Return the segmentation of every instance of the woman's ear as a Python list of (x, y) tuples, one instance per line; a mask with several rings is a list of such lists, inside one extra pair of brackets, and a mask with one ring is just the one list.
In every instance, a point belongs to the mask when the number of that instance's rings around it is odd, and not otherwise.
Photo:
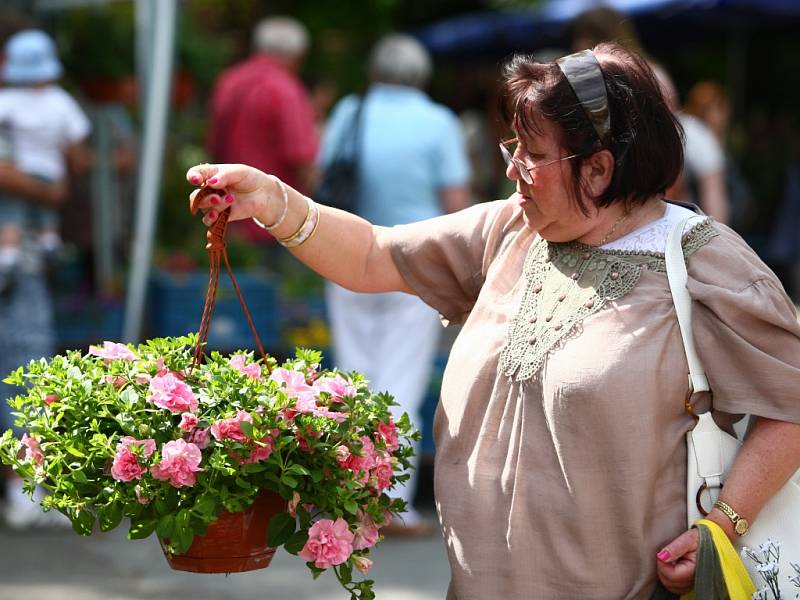
[(582, 166), (583, 174), (585, 180), (589, 185), (593, 197), (597, 198), (603, 194), (610, 184), (613, 176), (615, 165), (615, 161), (611, 151), (604, 149), (594, 153), (585, 160)]

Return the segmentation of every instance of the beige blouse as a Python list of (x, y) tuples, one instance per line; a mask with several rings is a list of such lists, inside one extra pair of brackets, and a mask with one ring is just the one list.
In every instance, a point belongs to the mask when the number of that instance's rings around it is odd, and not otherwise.
[[(449, 600), (526, 599), (645, 599), (655, 590), (655, 553), (685, 529), (686, 433), (695, 423), (683, 408), (687, 385), (687, 366), (665, 273), (663, 253), (609, 250), (543, 241), (523, 223), (519, 206), (500, 200), (427, 221), (395, 227), (390, 231), (392, 256), (407, 283), (448, 322), (464, 324), (449, 358), (434, 426), (436, 446), (435, 492), (452, 570)], [(689, 290), (695, 302), (694, 335), (714, 393), (715, 416), (729, 424), (741, 412), (800, 423), (800, 335), (794, 307), (774, 275), (735, 232), (706, 218), (684, 233), (683, 246), (688, 257)]]

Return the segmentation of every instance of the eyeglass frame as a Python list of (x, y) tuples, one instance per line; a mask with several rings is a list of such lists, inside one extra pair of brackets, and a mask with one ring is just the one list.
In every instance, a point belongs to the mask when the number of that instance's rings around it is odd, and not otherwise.
[(513, 164), (522, 178), (527, 184), (532, 185), (534, 181), (533, 177), (531, 173), (533, 170), (578, 157), (584, 155), (584, 153), (579, 153), (551, 160), (547, 162), (529, 167), (520, 159), (515, 157), (506, 146), (509, 144), (519, 143), (519, 138), (516, 137), (499, 141), (499, 147), (503, 158), (507, 166)]

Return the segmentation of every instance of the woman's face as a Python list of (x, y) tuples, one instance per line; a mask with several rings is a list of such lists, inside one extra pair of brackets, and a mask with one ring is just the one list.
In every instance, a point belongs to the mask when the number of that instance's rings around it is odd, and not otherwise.
[[(518, 144), (515, 156), (528, 166), (533, 183), (529, 184), (525, 182), (513, 162), (507, 167), (506, 174), (509, 179), (516, 182), (516, 194), (515, 198), (523, 209), (526, 223), (544, 239), (555, 242), (564, 242), (578, 239), (590, 232), (597, 224), (597, 211), (590, 208), (590, 217), (584, 215), (571, 197), (573, 188), (569, 161), (575, 159), (558, 160), (568, 156), (567, 152), (559, 146), (556, 135), (557, 129), (550, 121), (542, 120), (541, 127), (543, 135), (524, 139)], [(592, 206), (590, 200), (587, 205)]]

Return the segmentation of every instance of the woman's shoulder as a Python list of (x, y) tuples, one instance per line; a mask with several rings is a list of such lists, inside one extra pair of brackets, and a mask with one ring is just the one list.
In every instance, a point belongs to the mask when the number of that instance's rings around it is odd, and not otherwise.
[(690, 246), (691, 254), (687, 266), (690, 278), (718, 287), (731, 290), (743, 289), (758, 281), (769, 280), (780, 284), (776, 276), (758, 255), (741, 236), (729, 227), (712, 219), (708, 218), (684, 234), (684, 247)]

